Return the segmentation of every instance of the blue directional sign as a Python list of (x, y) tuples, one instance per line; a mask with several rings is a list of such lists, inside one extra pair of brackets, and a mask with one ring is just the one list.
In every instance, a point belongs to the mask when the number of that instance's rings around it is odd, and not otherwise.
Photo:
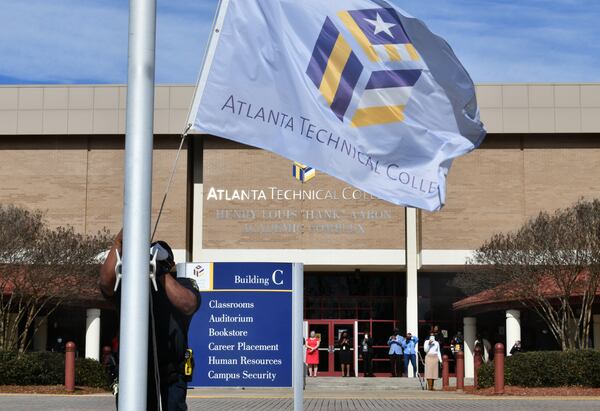
[(201, 288), (202, 304), (192, 321), (189, 333), (189, 344), (193, 351), (195, 362), (194, 376), (189, 386), (238, 387), (292, 387), (292, 263), (187, 263), (185, 267), (186, 276), (194, 278)]

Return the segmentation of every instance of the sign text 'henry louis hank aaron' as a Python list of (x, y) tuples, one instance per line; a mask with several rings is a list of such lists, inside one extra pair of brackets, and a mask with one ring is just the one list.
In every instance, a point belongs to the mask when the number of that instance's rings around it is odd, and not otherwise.
[(186, 276), (197, 280), (202, 296), (201, 307), (192, 320), (189, 333), (189, 344), (194, 353), (195, 369), (191, 386), (228, 386), (291, 387), (291, 375), (292, 353), (292, 264), (282, 263), (189, 263), (185, 265)]
[(444, 203), (446, 177), (453, 160), (477, 147), (486, 134), (480, 121), (473, 82), (446, 42), (429, 31), (422, 22), (382, 0), (278, 0), (248, 0), (244, 1), (224, 1), (209, 47), (209, 60), (202, 71), (188, 123), (195, 130), (269, 150), (345, 181), (358, 188), (392, 203), (437, 211)]

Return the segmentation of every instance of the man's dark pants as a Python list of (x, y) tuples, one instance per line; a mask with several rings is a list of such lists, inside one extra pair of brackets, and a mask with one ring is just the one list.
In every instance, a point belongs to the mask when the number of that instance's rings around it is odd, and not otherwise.
[[(168, 383), (163, 383), (161, 380), (161, 399), (163, 411), (187, 411), (186, 399), (187, 389), (187, 384), (184, 380), (183, 376), (178, 375), (176, 380)], [(147, 411), (158, 411), (158, 409), (155, 388), (155, 384), (148, 384), (148, 400)]]
[(363, 358), (364, 376), (368, 376), (372, 375), (373, 372), (372, 367), (372, 360), (373, 354), (368, 352), (363, 352)]
[(402, 372), (402, 367), (401, 363), (402, 359), (402, 355), (400, 354), (390, 354), (391, 372), (392, 376), (395, 377), (401, 376)]
[[(187, 411), (186, 398), (187, 384), (180, 375), (177, 380), (169, 384), (161, 384), (161, 402), (163, 411)], [(157, 394), (155, 388), (155, 384), (148, 381), (147, 398), (147, 411), (158, 411), (158, 405)], [(115, 398), (115, 407), (118, 411), (118, 394)]]
[(417, 370), (416, 361), (416, 354), (404, 354), (404, 373), (408, 378), (408, 367), (409, 361), (412, 365), (413, 369), (413, 377), (416, 377)]

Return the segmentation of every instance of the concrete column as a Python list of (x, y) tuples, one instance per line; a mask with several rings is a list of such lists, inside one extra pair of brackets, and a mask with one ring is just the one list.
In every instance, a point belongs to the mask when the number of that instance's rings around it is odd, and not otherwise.
[(505, 328), (506, 332), (506, 351), (510, 356), (510, 351), (513, 346), (517, 340), (521, 340), (520, 311), (512, 309), (510, 310), (506, 310), (506, 324)]
[(47, 320), (47, 316), (40, 316), (35, 318), (34, 322), (34, 326), (37, 330), (35, 332), (33, 336), (33, 351), (45, 351), (47, 346), (48, 327)]
[(92, 308), (86, 310), (86, 329), (85, 352), (85, 358), (90, 358), (100, 361), (100, 332), (101, 318), (100, 320), (101, 310)]
[(600, 350), (600, 314), (594, 314), (592, 318), (593, 334), (593, 348), (597, 350)]
[(474, 378), (474, 360), (473, 356), (476, 337), (477, 332), (476, 327), (476, 317), (464, 317), (463, 322), (464, 348), (465, 378)]
[(196, 139), (191, 143), (193, 136), (189, 136), (188, 143), (192, 144), (192, 151), (191, 158), (188, 162), (188, 167), (191, 164), (193, 172), (193, 200), (191, 206), (192, 209), (191, 216), (192, 223), (191, 232), (192, 239), (191, 244), (191, 261), (203, 261), (202, 255), (203, 243), (203, 198), (204, 194), (203, 183), (203, 143), (202, 139)]
[[(406, 281), (407, 286), (406, 327), (406, 331), (418, 337), (418, 298), (417, 273), (420, 266), (419, 245), (419, 236), (418, 223), (419, 215), (416, 208), (407, 207), (405, 210), (405, 231), (406, 237), (405, 241), (406, 253)], [(409, 364), (408, 375), (411, 378), (413, 374), (412, 365)]]

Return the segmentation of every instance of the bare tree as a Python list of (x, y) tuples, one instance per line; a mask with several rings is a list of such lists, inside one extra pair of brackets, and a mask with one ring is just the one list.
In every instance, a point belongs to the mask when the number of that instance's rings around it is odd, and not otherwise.
[(99, 254), (108, 248), (111, 241), (110, 232), (103, 230), (94, 235), (77, 234), (72, 227), (60, 227), (52, 229), (46, 226), (42, 213), (10, 205), (0, 206), (0, 350), (17, 350), (23, 353), (28, 347), (30, 334), (36, 331), (35, 319), (40, 315), (49, 315), (66, 299), (80, 299), (82, 295), (89, 295), (89, 290), (96, 288)]
[(516, 232), (496, 234), (479, 248), (468, 262), (466, 272), (458, 276), (454, 284), (469, 294), (491, 288), (496, 299), (516, 300), (537, 313), (546, 323), (563, 350), (574, 348), (588, 348), (593, 303), (600, 284), (600, 200), (587, 201), (581, 200), (569, 208), (556, 210), (553, 214), (542, 212), (536, 217), (528, 221)]

